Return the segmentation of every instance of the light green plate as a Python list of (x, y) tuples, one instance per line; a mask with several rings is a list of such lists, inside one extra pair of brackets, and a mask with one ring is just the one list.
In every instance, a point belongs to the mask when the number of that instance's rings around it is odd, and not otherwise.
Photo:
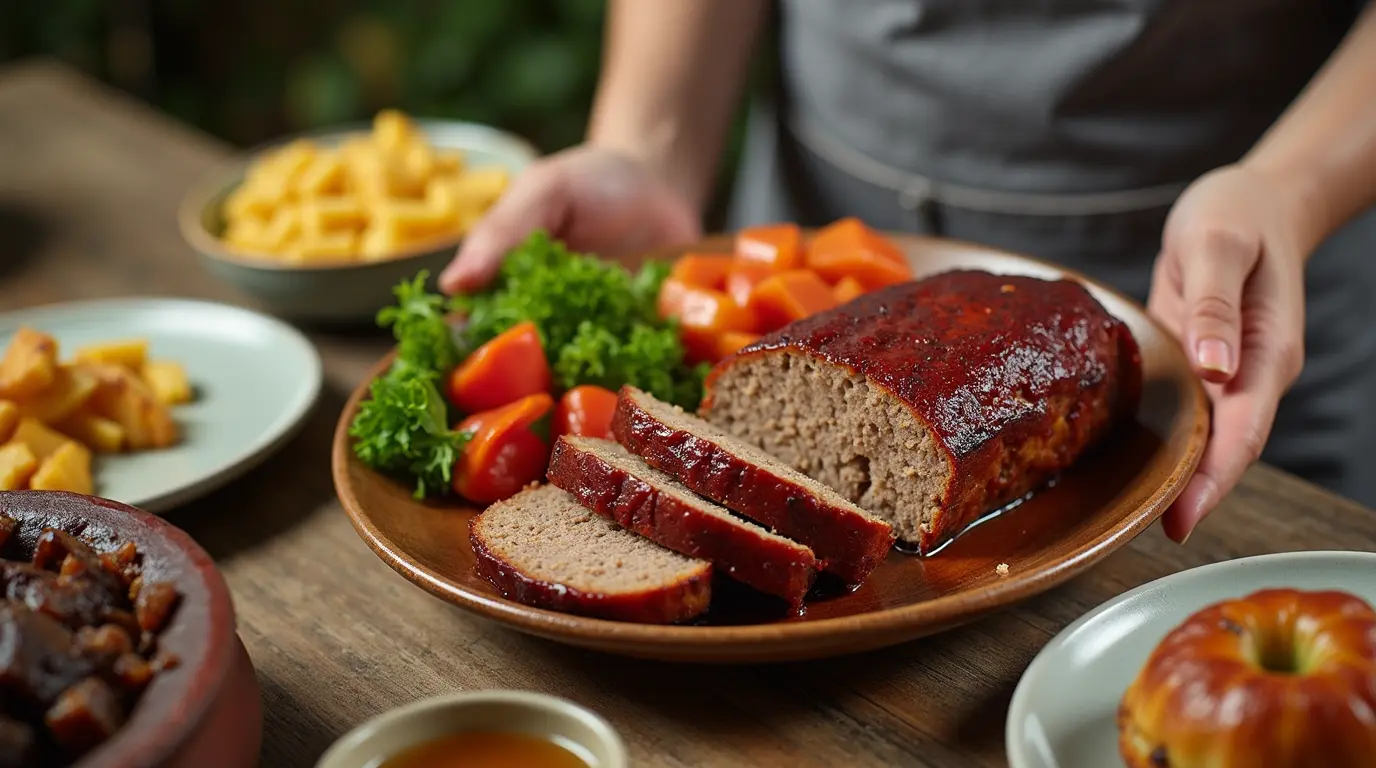
[(149, 357), (176, 361), (185, 367), (196, 391), (196, 401), (173, 410), (182, 432), (182, 441), (170, 449), (97, 457), (95, 472), (95, 494), (155, 512), (165, 511), (219, 487), (256, 465), (293, 435), (315, 403), (322, 385), (322, 366), (314, 346), (299, 332), (283, 322), (237, 307), (197, 301), (156, 298), (132, 298), (54, 305), (0, 314), (0, 349), (22, 324), (55, 336), (65, 358), (81, 345), (126, 338), (144, 338), (150, 342)]
[(1213, 603), (1243, 596), (1262, 588), (1281, 587), (1312, 590), (1341, 589), (1376, 604), (1376, 553), (1320, 551), (1268, 555), (1215, 563), (1168, 576), (1128, 592), (1101, 605), (1066, 628), (1045, 647), (1025, 672), (1012, 699), (1006, 730), (1007, 749), (1011, 768), (1111, 768), (1124, 766), (1117, 747), (1116, 710), (1125, 691), (1162, 638), (1192, 614)]

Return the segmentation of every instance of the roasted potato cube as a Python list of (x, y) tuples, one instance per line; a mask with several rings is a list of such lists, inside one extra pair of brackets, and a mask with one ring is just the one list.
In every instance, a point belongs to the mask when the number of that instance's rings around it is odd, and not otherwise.
[(0, 446), (0, 491), (25, 489), (39, 465), (39, 461), (29, 446), (23, 443), (10, 443)]
[(148, 362), (142, 370), (142, 378), (160, 402), (170, 405), (177, 405), (192, 401), (192, 390), (187, 373), (179, 363), (172, 361), (153, 360)]
[(91, 399), (91, 411), (116, 422), (125, 430), (128, 447), (134, 450), (169, 447), (178, 441), (178, 429), (168, 407), (162, 403), (143, 380), (128, 370), (117, 366), (98, 366), (93, 369), (101, 383)]
[(123, 339), (80, 347), (75, 353), (74, 357), (77, 362), (119, 365), (136, 372), (140, 371), (147, 360), (148, 342), (144, 339)]
[(75, 441), (68, 440), (40, 464), (29, 480), (29, 487), (34, 490), (61, 491), (89, 494), (93, 492), (93, 481), (91, 469), (91, 454), (89, 450)]
[(0, 398), (13, 399), (35, 397), (51, 386), (57, 375), (58, 365), (58, 344), (52, 336), (22, 326), (15, 334), (0, 361)]
[(81, 442), (98, 453), (115, 453), (123, 450), (126, 442), (126, 433), (123, 427), (113, 420), (91, 413), (79, 411), (55, 426), (61, 432)]
[(0, 400), (0, 443), (6, 442), (10, 439), (20, 420), (20, 413), (19, 408), (16, 403), (6, 400)]
[(29, 417), (21, 417), (17, 426), (10, 438), (9, 443), (23, 443), (29, 447), (38, 460), (42, 461), (55, 452), (63, 443), (68, 442), (70, 438), (58, 432), (39, 421)]
[(84, 368), (69, 364), (59, 366), (54, 383), (39, 395), (32, 398), (21, 398), (15, 401), (22, 416), (30, 417), (46, 424), (52, 424), (64, 419), (85, 404), (96, 390), (98, 382), (94, 375)]

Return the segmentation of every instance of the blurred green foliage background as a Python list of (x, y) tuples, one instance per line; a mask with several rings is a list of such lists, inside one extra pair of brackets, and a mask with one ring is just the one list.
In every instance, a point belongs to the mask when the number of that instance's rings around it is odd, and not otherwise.
[[(294, 130), (367, 119), (380, 107), (394, 106), (419, 116), (456, 118), (497, 125), (521, 134), (548, 153), (572, 144), (582, 137), (598, 74), (605, 0), (163, 0), (0, 0), (0, 61), (36, 55), (57, 57), (231, 143), (247, 146)], [(739, 124), (726, 166), (732, 167), (740, 136)]]
[(0, 59), (37, 54), (60, 57), (91, 74), (142, 97), (178, 117), (236, 144), (251, 144), (291, 130), (366, 118), (382, 106), (396, 106), (418, 115), (459, 118), (500, 125), (519, 132), (549, 152), (580, 139), (598, 72), (604, 5), (603, 0), (125, 0), (5, 0), (0, 4), (16, 8), (0, 26)]

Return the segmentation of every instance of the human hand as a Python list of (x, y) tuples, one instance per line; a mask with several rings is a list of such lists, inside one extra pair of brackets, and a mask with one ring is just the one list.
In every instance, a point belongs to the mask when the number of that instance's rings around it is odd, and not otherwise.
[(572, 248), (615, 257), (698, 239), (701, 235), (698, 215), (692, 205), (635, 159), (612, 150), (584, 145), (546, 157), (528, 168), (469, 233), (455, 258), (438, 279), (441, 289), (449, 293), (480, 289), (494, 277), (505, 254), (534, 230), (543, 228)]
[(1220, 168), (1198, 179), (1178, 200), (1169, 215), (1154, 272), (1148, 308), (1182, 343), (1213, 404), (1211, 436), (1198, 469), (1162, 520), (1167, 535), (1180, 543), (1238, 482), (1245, 469), (1259, 458), (1271, 430), (1279, 399), (1298, 376), (1303, 364), (1304, 308), (1303, 268), (1310, 248), (1300, 230), (1299, 206), (1287, 196), (1286, 186), (1242, 164)]

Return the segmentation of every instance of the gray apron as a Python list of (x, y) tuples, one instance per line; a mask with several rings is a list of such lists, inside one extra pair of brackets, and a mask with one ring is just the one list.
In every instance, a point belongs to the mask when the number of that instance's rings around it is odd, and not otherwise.
[[(1037, 256), (1083, 271), (1145, 301), (1168, 207), (1191, 180), (1241, 157), (1284, 110), (1341, 41), (1362, 3), (1349, 0), (782, 0), (778, 86), (753, 109), (731, 215), (733, 226), (788, 220), (814, 226), (855, 214), (877, 227), (954, 237)], [(1283, 400), (1264, 460), (1369, 505), (1376, 505), (1376, 410), (1367, 407), (1376, 387), (1376, 211), (1354, 221), (1318, 249), (1307, 270), (1306, 366), (1299, 381)]]

